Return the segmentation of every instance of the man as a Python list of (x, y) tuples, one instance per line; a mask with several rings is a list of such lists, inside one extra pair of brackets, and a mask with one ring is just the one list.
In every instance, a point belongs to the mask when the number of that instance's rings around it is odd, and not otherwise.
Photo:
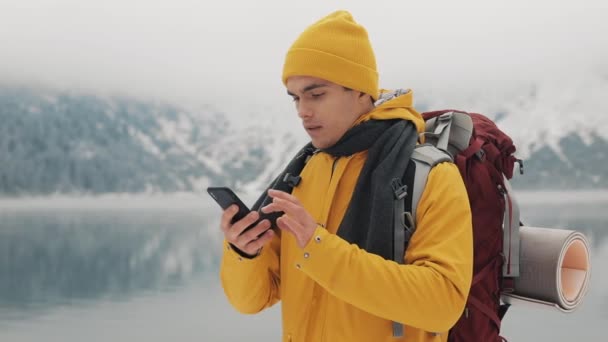
[[(400, 263), (390, 260), (393, 216), (391, 180), (404, 174), (408, 159), (418, 134), (424, 131), (424, 121), (412, 105), (412, 91), (407, 92), (375, 106), (380, 94), (374, 54), (365, 29), (357, 23), (347, 11), (337, 11), (306, 28), (287, 53), (283, 70), (283, 81), (315, 149), (300, 174), (301, 180), (291, 193), (273, 190), (267, 192), (273, 201), (261, 209), (263, 213), (285, 212), (276, 222), (277, 230), (270, 229), (270, 221), (264, 220), (243, 234), (243, 230), (257, 220), (259, 213), (253, 212), (235, 224), (230, 224), (237, 207), (227, 208), (222, 217), (221, 226), (225, 236), (225, 245), (221, 268), (221, 278), (227, 299), (241, 313), (256, 313), (282, 300), (283, 341), (447, 341), (447, 333), (463, 312), (472, 277), (472, 238), (471, 217), (466, 190), (456, 165), (443, 162), (432, 169), (416, 212), (416, 230)], [(393, 321), (405, 324), (403, 337), (393, 337)]]

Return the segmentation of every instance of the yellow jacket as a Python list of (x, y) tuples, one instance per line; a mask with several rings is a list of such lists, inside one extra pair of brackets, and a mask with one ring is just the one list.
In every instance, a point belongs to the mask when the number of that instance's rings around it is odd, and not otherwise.
[[(441, 163), (431, 170), (416, 213), (417, 227), (404, 256), (406, 265), (401, 265), (365, 251), (337, 236), (336, 232), (347, 208), (359, 174), (368, 153), (364, 151), (348, 157), (335, 158), (322, 152), (314, 155), (307, 163), (301, 174), (303, 182), (292, 192), (319, 224), (310, 242), (302, 250), (289, 232), (279, 235), (253, 259), (242, 258), (225, 242), (220, 274), (223, 287), (228, 300), (239, 312), (254, 314), (282, 300), (283, 341), (303, 342), (378, 341), (447, 341), (447, 332), (455, 323), (463, 311), (471, 283), (473, 264), (472, 224), (467, 194), (457, 167), (450, 163)], [(424, 121), (412, 107), (412, 91), (379, 106), (358, 120), (403, 118), (414, 122), (420, 132), (424, 130)], [(392, 338), (392, 321), (403, 322), (405, 326), (404, 338)]]

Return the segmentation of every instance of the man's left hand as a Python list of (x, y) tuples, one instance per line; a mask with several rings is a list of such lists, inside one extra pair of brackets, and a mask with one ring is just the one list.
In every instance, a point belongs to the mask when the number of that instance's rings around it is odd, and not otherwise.
[(317, 226), (318, 225), (314, 219), (306, 210), (295, 196), (282, 191), (269, 189), (268, 192), (269, 196), (273, 199), (272, 203), (266, 206), (261, 209), (263, 213), (279, 212), (282, 211), (286, 214), (277, 219), (277, 224), (280, 229), (293, 234), (300, 248), (305, 247), (312, 237)]

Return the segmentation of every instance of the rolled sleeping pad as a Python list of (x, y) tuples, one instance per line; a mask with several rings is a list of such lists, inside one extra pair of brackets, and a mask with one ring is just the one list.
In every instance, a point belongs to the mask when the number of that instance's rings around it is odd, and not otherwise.
[(514, 305), (525, 304), (532, 304), (555, 308), (563, 312), (571, 312), (580, 304), (587, 291), (591, 269), (589, 254), (589, 244), (586, 238), (582, 233), (571, 230), (531, 227), (523, 226), (520, 229), (520, 275), (514, 279), (514, 291), (510, 293), (503, 293), (502, 298), (504, 302)]

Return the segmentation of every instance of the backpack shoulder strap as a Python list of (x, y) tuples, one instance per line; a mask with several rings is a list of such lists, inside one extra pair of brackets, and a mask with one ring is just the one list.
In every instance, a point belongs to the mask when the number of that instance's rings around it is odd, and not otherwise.
[[(403, 262), (404, 254), (409, 244), (411, 237), (415, 231), (416, 227), (416, 210), (418, 203), (427, 181), (428, 175), (432, 167), (442, 162), (453, 160), (448, 153), (439, 149), (432, 145), (428, 144), (424, 144), (416, 146), (410, 158), (410, 162), (404, 174), (404, 180), (405, 186), (397, 187), (393, 186), (393, 191), (400, 189), (403, 195), (395, 202), (394, 219), (394, 260), (399, 263)], [(398, 322), (393, 322), (393, 338), (402, 337), (404, 334), (404, 325)]]
[(468, 113), (456, 111), (447, 111), (438, 116), (430, 117), (426, 122), (426, 129), (423, 134), (425, 138), (425, 142), (434, 146), (443, 151), (449, 153), (452, 158), (461, 151), (465, 150), (469, 145), (473, 130), (473, 122), (471, 117)]
[(452, 160), (448, 154), (431, 145), (424, 144), (415, 146), (406, 169), (403, 176), (403, 181), (396, 179), (398, 182), (393, 181), (392, 186), (395, 196), (394, 207), (394, 239), (393, 258), (397, 263), (402, 263), (404, 254), (410, 239), (415, 230), (415, 225), (416, 209), (427, 180), (430, 169), (439, 163)]
[[(416, 213), (419, 201), (426, 185), (430, 170), (436, 165), (443, 162), (453, 162), (453, 157), (461, 150), (467, 147), (472, 133), (472, 122), (469, 116), (465, 113), (450, 111), (426, 122), (425, 136), (427, 143), (416, 146), (412, 153), (407, 169), (405, 170), (403, 183), (407, 186), (399, 188), (406, 194), (395, 203), (394, 216), (394, 261), (401, 263), (410, 240), (416, 228)], [(404, 328), (401, 323), (393, 322), (393, 337), (400, 337), (404, 335)], [(395, 189), (400, 187), (392, 186), (396, 194)]]
[(418, 204), (427, 182), (428, 176), (432, 168), (436, 165), (443, 162), (451, 162), (453, 161), (451, 157), (447, 152), (429, 144), (422, 144), (424, 145), (419, 145), (415, 148), (411, 158), (415, 164), (415, 171), (413, 181), (411, 208), (405, 208), (406, 212), (410, 212), (412, 217), (412, 229), (415, 230), (416, 220), (416, 213)]
[(452, 110), (431, 113), (428, 117), (425, 112), (422, 117), (429, 118), (426, 122), (426, 128), (424, 133), (425, 143), (416, 147), (411, 158), (415, 161), (416, 167), (412, 195), (412, 204), (409, 210), (413, 218), (412, 222), (415, 224), (416, 212), (419, 201), (426, 185), (427, 179), (431, 169), (437, 164), (448, 161), (453, 162), (456, 155), (468, 147), (473, 133), (473, 122), (469, 114), (464, 112)]

